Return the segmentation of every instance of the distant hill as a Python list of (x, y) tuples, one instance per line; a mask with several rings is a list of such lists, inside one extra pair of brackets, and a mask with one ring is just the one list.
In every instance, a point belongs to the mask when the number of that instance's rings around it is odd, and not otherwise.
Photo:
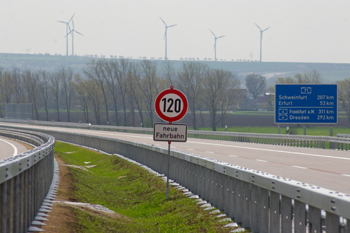
[[(270, 62), (230, 61), (200, 61), (196, 60), (196, 62), (204, 63), (213, 68), (220, 68), (231, 71), (238, 75), (242, 81), (247, 74), (254, 73), (265, 76), (268, 80), (268, 86), (274, 84), (274, 80), (278, 77), (292, 76), (297, 73), (302, 73), (316, 70), (321, 73), (325, 83), (330, 83), (347, 78), (350, 78), (350, 64), (346, 63), (309, 63), (287, 62)], [(104, 59), (102, 58), (85, 57), (73, 56), (66, 56), (43, 54), (8, 54), (0, 53), (0, 67), (7, 69), (11, 69), (15, 67), (19, 68), (22, 70), (28, 69), (33, 71), (43, 69), (43, 70), (54, 71), (61, 67), (66, 67), (70, 66), (75, 72), (82, 72), (88, 62), (92, 59)], [(173, 61), (175, 69), (179, 69), (185, 60), (175, 60)], [(153, 60), (161, 66), (162, 60)], [(130, 61), (136, 62), (141, 61), (138, 59), (130, 59)]]

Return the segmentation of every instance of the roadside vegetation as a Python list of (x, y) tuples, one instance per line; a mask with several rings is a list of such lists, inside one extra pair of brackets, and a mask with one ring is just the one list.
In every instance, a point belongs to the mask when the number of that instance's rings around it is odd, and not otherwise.
[[(214, 132), (231, 113), (240, 114), (240, 110), (257, 110), (251, 115), (272, 115), (274, 103), (274, 85), (267, 86), (267, 81), (265, 77), (252, 72), (243, 77), (231, 69), (224, 69), (201, 62), (187, 61), (175, 63), (171, 61), (135, 60), (111, 57), (110, 59), (102, 59), (92, 58), (84, 61), (80, 69), (64, 65), (54, 69), (34, 71), (29, 69), (11, 68), (0, 68), (0, 117), (4, 116), (5, 104), (14, 103), (31, 103), (33, 107), (33, 118), (39, 120), (72, 121), (90, 123), (99, 125), (134, 126), (152, 127), (157, 118), (154, 109), (154, 100), (161, 91), (170, 87), (171, 85), (180, 90), (186, 95), (189, 103), (187, 117), (190, 126), (196, 129), (201, 126), (210, 127)], [(290, 77), (275, 77), (275, 83), (323, 83), (323, 78), (320, 72), (313, 70), (312, 72), (298, 73)], [(350, 78), (338, 82), (339, 110), (344, 111), (350, 123)], [(78, 119), (72, 119), (72, 112), (81, 111)], [(39, 56), (50, 60), (51, 56)]]
[(87, 161), (89, 166), (96, 165), (85, 170), (69, 167), (69, 171), (71, 179), (69, 197), (70, 201), (104, 205), (103, 206), (115, 211), (117, 215), (113, 217), (108, 217), (80, 209), (73, 209), (78, 223), (73, 226), (72, 232), (190, 232), (228, 232), (233, 229), (223, 228), (223, 226), (230, 222), (219, 222), (218, 218), (198, 206), (195, 201), (186, 197), (179, 191), (170, 187), (169, 200), (165, 199), (166, 184), (162, 179), (138, 166), (117, 157), (99, 153), (83, 148), (64, 143), (56, 142), (55, 151), (57, 156), (67, 164), (85, 167)]

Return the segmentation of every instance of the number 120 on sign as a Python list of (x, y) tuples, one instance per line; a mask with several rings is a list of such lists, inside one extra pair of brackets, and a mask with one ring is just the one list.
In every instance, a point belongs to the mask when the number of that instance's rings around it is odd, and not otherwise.
[(185, 96), (181, 91), (173, 89), (167, 89), (160, 93), (157, 97), (155, 103), (155, 108), (156, 112), (160, 118), (166, 121), (173, 122), (180, 120), (186, 114), (188, 106), (187, 100)]

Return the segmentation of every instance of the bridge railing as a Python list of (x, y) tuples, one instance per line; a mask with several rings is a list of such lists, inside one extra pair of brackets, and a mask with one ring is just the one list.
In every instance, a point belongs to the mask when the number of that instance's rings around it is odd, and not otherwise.
[[(301, 147), (331, 149), (335, 149), (350, 150), (350, 137), (339, 137), (319, 136), (297, 135), (275, 134), (248, 133), (228, 132), (220, 132), (193, 130), (188, 130), (188, 138), (194, 138), (219, 140), (266, 144), (277, 145)], [(45, 126), (74, 128), (109, 131), (133, 133), (148, 134), (153, 134), (153, 128), (131, 127), (114, 126), (104, 125), (94, 125), (82, 123), (61, 122), (28, 120), (13, 120), (1, 118), (0, 121), (7, 122), (13, 122)]]
[(157, 147), (144, 144), (103, 137), (72, 133), (46, 129), (37, 131), (52, 135), (58, 140), (77, 144), (101, 150), (113, 154), (117, 153), (147, 166), (160, 173), (167, 175), (173, 180), (189, 189), (192, 193), (197, 194), (203, 199), (215, 206), (244, 227), (250, 228), (252, 232), (307, 232), (334, 232), (350, 233), (350, 195), (333, 191), (316, 186), (258, 171), (198, 156), (177, 151), (171, 151), (170, 158), (170, 173), (166, 174), (167, 156), (167, 150)]
[(42, 133), (19, 130), (13, 130), (6, 128), (0, 128), (0, 136), (17, 139), (28, 143), (36, 147), (26, 152), (17, 155), (0, 161), (0, 232), (26, 232), (30, 229), (32, 223), (40, 209), (44, 200), (48, 193), (52, 180), (54, 172), (54, 137)]

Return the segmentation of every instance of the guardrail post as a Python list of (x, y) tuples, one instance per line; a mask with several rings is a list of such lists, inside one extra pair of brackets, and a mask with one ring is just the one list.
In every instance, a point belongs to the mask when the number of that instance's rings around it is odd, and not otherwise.
[(250, 183), (246, 182), (243, 182), (243, 195), (242, 199), (243, 203), (243, 209), (242, 226), (245, 228), (250, 228), (251, 210), (250, 201), (251, 203), (251, 198)]
[(280, 231), (280, 215), (279, 211), (280, 197), (278, 193), (271, 191), (270, 194), (270, 233), (279, 233)]
[(243, 212), (243, 181), (237, 179), (236, 182), (236, 190), (235, 201), (236, 213), (235, 220), (238, 224), (242, 224), (243, 218), (242, 214)]
[(309, 232), (321, 232), (322, 224), (321, 226), (322, 221), (321, 216), (321, 210), (319, 209), (309, 205), (308, 220), (309, 218)]
[(8, 216), (7, 221), (7, 232), (14, 232), (14, 180), (13, 178), (8, 181), (7, 198), (7, 206), (8, 210), (7, 215)]
[(305, 209), (305, 203), (303, 203), (297, 200), (295, 200), (294, 205), (294, 232), (305, 232), (306, 227), (305, 222), (306, 222)]
[(2, 206), (2, 213), (1, 226), (2, 232), (7, 232), (7, 187), (7, 181), (5, 181), (1, 186), (2, 190), (1, 194)]
[(252, 232), (259, 232), (259, 223), (261, 211), (260, 207), (259, 209), (260, 203), (260, 198), (259, 194), (260, 189), (258, 186), (252, 185), (251, 186), (251, 224), (250, 228)]
[(269, 200), (269, 192), (267, 189), (261, 188), (260, 189), (260, 207), (259, 230), (260, 233), (268, 233), (269, 231), (269, 208), (268, 204)]
[(281, 196), (281, 222), (282, 226), (281, 229), (283, 233), (292, 233), (292, 207), (291, 198), (285, 196)]
[(336, 215), (332, 213), (328, 212), (326, 212), (326, 232), (339, 232), (339, 216)]
[(229, 177), (229, 211), (229, 217), (235, 220), (236, 222), (236, 210), (235, 206), (236, 200), (235, 196), (237, 195), (236, 190), (236, 179), (232, 177)]

